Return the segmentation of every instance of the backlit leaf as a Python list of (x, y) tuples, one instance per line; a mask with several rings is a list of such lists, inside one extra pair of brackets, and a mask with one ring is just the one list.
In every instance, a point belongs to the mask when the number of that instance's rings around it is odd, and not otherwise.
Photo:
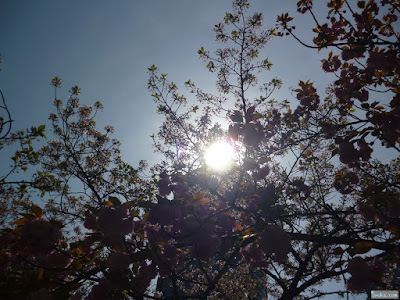
[(204, 197), (197, 202), (197, 203), (201, 205), (206, 203), (209, 202), (209, 199)]
[(347, 252), (351, 255), (353, 256), (357, 254), (363, 254), (369, 252), (372, 248), (373, 244), (370, 242), (359, 242), (355, 244), (354, 244), (352, 248), (350, 248)]
[(196, 201), (197, 201), (203, 198), (204, 197), (204, 193), (202, 192), (196, 192), (193, 196), (193, 200)]
[(121, 204), (120, 200), (118, 198), (111, 196), (109, 196), (109, 200), (113, 205), (115, 207), (122, 205)]
[(18, 225), (22, 225), (28, 220), (26, 218), (21, 218), (17, 220), (12, 223)]
[(43, 280), (44, 274), (44, 269), (42, 268), (40, 268), (38, 276), (38, 280)]
[(40, 207), (33, 204), (31, 208), (32, 211), (35, 216), (39, 218), (43, 215), (43, 212), (41, 208)]
[(148, 212), (143, 216), (142, 221), (142, 223), (146, 223), (149, 216), (150, 212)]

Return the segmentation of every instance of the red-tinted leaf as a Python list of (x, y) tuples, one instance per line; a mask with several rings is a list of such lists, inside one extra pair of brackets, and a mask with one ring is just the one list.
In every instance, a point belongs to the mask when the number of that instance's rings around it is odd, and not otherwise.
[(109, 196), (109, 200), (112, 204), (114, 207), (120, 206), (121, 204), (120, 200), (118, 198), (111, 196)]
[(243, 122), (243, 116), (241, 112), (237, 110), (235, 110), (233, 114), (230, 117), (230, 119), (234, 122), (238, 123)]
[(354, 243), (353, 247), (346, 251), (353, 256), (359, 254), (363, 254), (369, 252), (372, 248), (373, 244), (369, 242), (359, 242), (355, 244)]
[(44, 269), (42, 268), (40, 268), (38, 276), (38, 280), (43, 280), (44, 274)]
[(252, 106), (248, 108), (247, 113), (248, 115), (252, 115), (255, 111), (255, 106)]
[(43, 215), (43, 212), (41, 208), (40, 207), (33, 204), (31, 208), (32, 211), (35, 216), (39, 218)]
[(24, 217), (25, 218), (21, 218), (13, 222), (13, 224), (20, 225), (22, 225), (27, 221), (29, 220), (27, 219)]

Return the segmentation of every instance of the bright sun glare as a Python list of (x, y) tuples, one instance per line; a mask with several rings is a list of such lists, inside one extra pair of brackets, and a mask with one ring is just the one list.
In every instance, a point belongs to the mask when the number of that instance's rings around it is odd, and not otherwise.
[(234, 150), (231, 144), (225, 141), (217, 141), (212, 144), (206, 149), (205, 154), (205, 160), (207, 165), (213, 169), (217, 171), (223, 171), (227, 169), (233, 162), (234, 156)]

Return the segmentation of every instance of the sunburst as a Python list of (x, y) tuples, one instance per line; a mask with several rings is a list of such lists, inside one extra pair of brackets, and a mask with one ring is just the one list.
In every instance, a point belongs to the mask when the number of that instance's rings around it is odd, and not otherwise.
[(208, 147), (205, 151), (205, 161), (208, 166), (216, 171), (225, 171), (233, 164), (235, 155), (234, 147), (228, 141), (224, 141), (220, 140), (222, 141), (217, 141), (208, 146)]

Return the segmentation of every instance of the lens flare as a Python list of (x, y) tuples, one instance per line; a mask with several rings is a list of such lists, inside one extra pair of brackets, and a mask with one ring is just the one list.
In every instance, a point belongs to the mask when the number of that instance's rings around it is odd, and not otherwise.
[(223, 171), (229, 168), (232, 164), (234, 160), (234, 156), (235, 154), (234, 149), (231, 144), (225, 141), (218, 141), (213, 143), (206, 149), (205, 154), (205, 161), (208, 166), (217, 171)]

